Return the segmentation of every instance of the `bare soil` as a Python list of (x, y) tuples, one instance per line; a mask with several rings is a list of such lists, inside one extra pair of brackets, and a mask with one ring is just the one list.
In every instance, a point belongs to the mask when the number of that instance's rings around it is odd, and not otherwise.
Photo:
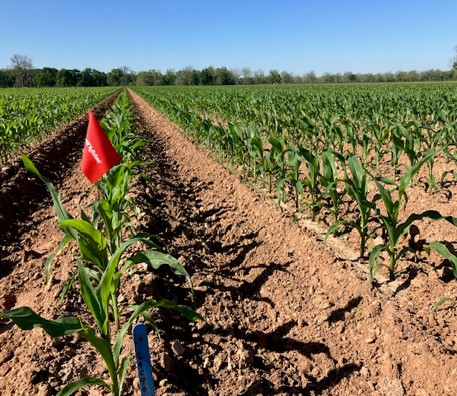
[[(192, 323), (169, 311), (156, 312), (161, 338), (151, 330), (149, 340), (158, 395), (457, 395), (457, 307), (447, 302), (436, 313), (430, 309), (443, 295), (457, 299), (457, 284), (444, 260), (423, 253), (402, 262), (405, 272), (396, 282), (381, 281), (373, 290), (367, 280), (366, 264), (356, 259), (356, 246), (350, 238), (322, 243), (322, 226), (305, 219), (297, 220), (264, 193), (242, 181), (237, 173), (226, 168), (205, 150), (185, 137), (179, 129), (135, 95), (131, 94), (143, 133), (150, 141), (144, 152), (145, 158), (154, 162), (148, 173), (154, 181), (154, 188), (139, 183), (135, 188), (139, 209), (135, 222), (142, 231), (158, 235), (171, 253), (181, 261), (192, 276), (196, 297), (194, 304), (185, 285), (166, 271), (152, 272), (140, 267), (123, 285), (123, 299), (132, 303), (148, 298), (164, 297), (194, 306), (206, 320)], [(74, 247), (66, 249), (54, 262), (52, 283), (45, 285), (44, 263), (62, 238), (46, 188), (26, 173), (17, 160), (3, 167), (0, 179), (0, 311), (27, 304), (46, 318), (74, 315), (87, 318), (76, 290), (63, 300), (58, 297), (65, 281), (75, 270)], [(52, 339), (41, 330), (24, 331), (3, 320), (0, 324), (0, 395), (54, 395), (66, 383), (87, 374), (107, 377), (107, 372), (95, 351), (76, 337)], [(39, 169), (56, 183), (67, 208), (74, 215), (89, 204), (94, 192), (78, 167), (88, 121), (83, 118), (54, 135), (29, 154)], [(455, 206), (449, 198), (455, 191), (450, 186), (446, 197), (425, 195), (420, 189), (410, 191), (409, 198), (413, 211), (435, 208), (448, 215), (457, 215)], [(457, 236), (453, 228), (442, 223), (424, 222), (418, 225), (419, 238), (457, 242)], [(128, 370), (126, 395), (139, 394), (134, 364)], [(104, 395), (102, 389), (90, 388), (79, 395)], [(132, 353), (132, 342), (127, 340), (125, 352)]]

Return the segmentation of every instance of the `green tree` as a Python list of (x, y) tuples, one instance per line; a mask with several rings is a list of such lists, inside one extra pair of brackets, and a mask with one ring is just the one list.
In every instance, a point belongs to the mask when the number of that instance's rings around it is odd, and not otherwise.
[(234, 85), (235, 83), (235, 79), (230, 71), (225, 67), (221, 67), (214, 70), (214, 84), (217, 85)]
[(285, 84), (290, 84), (295, 82), (296, 80), (296, 78), (290, 73), (286, 71), (282, 71), (281, 74), (281, 82)]
[(215, 71), (213, 67), (211, 66), (201, 70), (200, 75), (200, 81), (202, 85), (213, 85), (215, 81)]
[(108, 85), (107, 81), (107, 77), (106, 73), (98, 71), (99, 70), (92, 69), (92, 78), (95, 86), (106, 86)]
[(190, 66), (183, 68), (176, 73), (176, 78), (175, 80), (177, 85), (198, 85), (200, 82), (200, 73)]
[(15, 78), (10, 69), (0, 69), (0, 87), (4, 88), (5, 87), (13, 87), (15, 82)]
[(35, 85), (38, 87), (53, 87), (57, 85), (57, 78), (58, 70), (54, 68), (49, 67), (45, 67), (41, 69), (37, 69), (35, 72)]
[(81, 73), (80, 79), (79, 82), (79, 86), (87, 87), (94, 86), (95, 86), (95, 82), (93, 76), (93, 69), (89, 68), (85, 68)]
[(114, 68), (109, 72), (107, 73), (107, 77), (108, 85), (111, 86), (118, 86), (123, 85), (124, 79), (124, 75), (123, 71), (119, 68)]
[(107, 79), (108, 85), (112, 86), (116, 86), (129, 85), (133, 84), (135, 80), (135, 73), (131, 69), (126, 66), (121, 67), (112, 69), (107, 75)]
[(453, 58), (452, 58), (450, 62), (451, 62), (452, 66), (452, 70), (456, 72), (457, 74), (457, 44), (454, 48), (454, 53), (455, 53)]
[(77, 86), (79, 83), (81, 77), (81, 73), (79, 70), (75, 69), (60, 69), (57, 74), (56, 80), (57, 84), (57, 86), (64, 87), (68, 87)]
[[(162, 81), (164, 85), (174, 85), (176, 84), (177, 76), (175, 71), (171, 69), (167, 69), (165, 74), (166, 75), (162, 76)], [(196, 83), (192, 77), (193, 85), (198, 85), (198, 77), (196, 81)]]
[(314, 71), (309, 71), (311, 72), (306, 73), (303, 77), (304, 82), (307, 83), (317, 83), (318, 81), (318, 79)]
[(357, 75), (349, 71), (347, 72), (345, 72), (342, 77), (342, 82), (348, 83), (352, 82), (356, 82), (357, 80)]
[(139, 86), (151, 86), (155, 85), (155, 80), (152, 71), (141, 71), (137, 73), (136, 80), (136, 85)]
[(268, 83), (273, 84), (280, 84), (281, 82), (281, 76), (278, 70), (273, 69), (269, 71), (269, 74), (267, 78)]
[(327, 72), (320, 77), (320, 82), (325, 83), (334, 83), (335, 81), (335, 76)]
[(264, 84), (267, 82), (264, 71), (261, 69), (254, 71), (253, 76), (253, 82), (256, 84)]

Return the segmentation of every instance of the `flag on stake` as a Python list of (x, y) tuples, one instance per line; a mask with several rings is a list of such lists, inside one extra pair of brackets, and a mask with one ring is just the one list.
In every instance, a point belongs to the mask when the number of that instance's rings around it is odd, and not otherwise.
[(88, 111), (89, 121), (83, 152), (81, 164), (81, 168), (84, 174), (92, 184), (98, 180), (110, 169), (121, 161), (121, 158), (113, 146), (91, 111)]

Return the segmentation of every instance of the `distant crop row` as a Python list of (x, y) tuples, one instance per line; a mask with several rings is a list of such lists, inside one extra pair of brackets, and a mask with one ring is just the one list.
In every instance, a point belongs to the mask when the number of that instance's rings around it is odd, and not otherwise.
[(116, 88), (79, 88), (39, 89), (0, 89), (0, 161), (4, 161), (22, 145), (26, 145), (41, 139), (65, 122), (71, 120), (85, 112), (90, 108), (115, 92)]
[[(364, 258), (368, 249), (371, 281), (381, 267), (387, 267), (390, 278), (394, 279), (398, 262), (411, 249), (404, 244), (404, 239), (413, 223), (422, 219), (445, 220), (457, 226), (457, 219), (431, 210), (414, 214), (405, 219), (402, 213), (407, 200), (405, 192), (423, 166), (429, 170), (422, 182), (428, 192), (438, 191), (446, 178), (455, 177), (457, 145), (457, 84), (417, 84), (412, 85), (250, 87), (218, 88), (198, 87), (142, 88), (137, 91), (155, 107), (176, 122), (195, 138), (223, 154), (232, 162), (239, 164), (257, 180), (262, 181), (275, 191), (279, 204), (289, 195), (295, 202), (298, 211), (308, 210), (313, 220), (324, 210), (333, 215), (329, 229), (329, 234), (347, 227), (357, 230), (360, 236), (360, 256)], [(433, 166), (438, 158), (449, 163), (448, 171), (437, 176)], [(433, 242), (428, 246), (451, 258), (452, 254), (439, 242)], [(377, 243), (376, 237), (382, 237), (382, 244)], [(457, 265), (453, 272), (457, 277)]]

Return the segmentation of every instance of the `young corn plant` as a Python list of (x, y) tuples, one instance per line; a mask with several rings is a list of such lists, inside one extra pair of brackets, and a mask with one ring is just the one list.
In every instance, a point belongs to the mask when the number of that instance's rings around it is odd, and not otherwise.
[(103, 226), (106, 232), (111, 250), (112, 251), (119, 245), (124, 236), (123, 234), (128, 230), (131, 234), (135, 231), (130, 219), (130, 214), (135, 211), (136, 204), (134, 199), (129, 192), (134, 178), (141, 178), (151, 183), (149, 177), (143, 173), (140, 173), (140, 169), (151, 164), (149, 162), (141, 161), (123, 161), (114, 167), (107, 173), (96, 184), (102, 198), (93, 204), (93, 216), (90, 222), (98, 229)]
[[(445, 125), (445, 120), (439, 118), (433, 118), (432, 122), (436, 120), (436, 124), (433, 126), (426, 125), (422, 125), (422, 129), (424, 133), (421, 139), (421, 145), (427, 150), (438, 150), (440, 147), (445, 148), (446, 144), (443, 140), (443, 134), (441, 125)], [(428, 191), (438, 191), (439, 187), (434, 176), (434, 166), (435, 162), (432, 156), (426, 163), (428, 170)]]
[(425, 249), (430, 253), (430, 250), (433, 249), (436, 251), (446, 259), (448, 260), (451, 265), (453, 274), (456, 279), (457, 277), (457, 255), (456, 255), (447, 248), (446, 245), (441, 242), (439, 242), (435, 241), (428, 244), (428, 248)]
[(381, 118), (379, 114), (373, 114), (373, 120), (370, 124), (373, 136), (374, 136), (375, 140), (374, 148), (375, 152), (375, 161), (376, 175), (379, 171), (380, 162), (384, 156), (386, 152), (386, 143), (391, 135), (389, 127), (384, 126)]
[(276, 179), (276, 194), (279, 206), (284, 200), (285, 183), (287, 178), (287, 162), (286, 157), (287, 149), (285, 148), (284, 135), (279, 138), (271, 137), (267, 140), (270, 143), (271, 147), (265, 159), (266, 163), (266, 168), (269, 180), (269, 191), (272, 191), (273, 180)]
[(337, 157), (341, 163), (344, 163), (344, 159), (340, 154), (328, 151), (324, 151), (321, 156), (322, 162), (322, 170), (318, 177), (319, 183), (324, 190), (323, 193), (323, 197), (329, 200), (331, 204), (327, 204), (331, 211), (333, 216), (333, 219), (335, 223), (339, 221), (339, 213), (345, 191), (338, 188), (338, 184), (340, 181), (337, 172), (337, 166), (334, 158)]
[(361, 136), (359, 139), (359, 145), (361, 146), (362, 150), (363, 163), (366, 168), (368, 165), (368, 159), (372, 150), (374, 149), (372, 145), (372, 136), (368, 133), (364, 131), (362, 133), (361, 131)]
[[(373, 282), (376, 275), (383, 266), (388, 269), (390, 281), (395, 279), (397, 263), (406, 253), (412, 249), (408, 247), (400, 247), (400, 243), (402, 239), (408, 232), (412, 224), (416, 221), (426, 218), (434, 220), (445, 220), (457, 226), (457, 218), (449, 216), (443, 216), (438, 212), (433, 210), (429, 210), (419, 214), (411, 214), (405, 221), (401, 222), (400, 219), (401, 210), (407, 203), (406, 189), (411, 182), (414, 176), (427, 161), (437, 153), (431, 149), (427, 154), (406, 172), (400, 179), (398, 185), (389, 179), (381, 178), (375, 178), (373, 179), (378, 189), (380, 198), (384, 204), (385, 212), (381, 212), (380, 208), (376, 208), (376, 216), (379, 221), (381, 230), (386, 243), (375, 246), (371, 252), (369, 257), (370, 281)], [(383, 252), (386, 252), (388, 256), (388, 265), (384, 264), (380, 257)], [(393, 191), (386, 188), (382, 183), (394, 185)], [(396, 199), (392, 193), (394, 191)]]
[(265, 167), (265, 160), (263, 143), (254, 124), (251, 122), (247, 128), (247, 136), (246, 143), (248, 150), (252, 172), (255, 181), (257, 181), (259, 174), (263, 174)]
[(133, 127), (135, 123), (135, 115), (128, 99), (126, 92), (123, 92), (118, 98), (111, 109), (100, 122), (101, 126), (107, 134), (115, 149), (124, 160), (124, 162), (130, 161), (134, 161), (137, 156), (138, 150), (147, 143), (145, 139), (141, 138), (138, 134), (133, 131)]
[(400, 130), (397, 126), (393, 126), (395, 127), (392, 127), (392, 134), (391, 136), (392, 144), (390, 148), (391, 156), (391, 161), (392, 165), (396, 171), (398, 166), (400, 157), (402, 153), (405, 149), (405, 144), (403, 140), (403, 135)]
[(345, 166), (345, 178), (343, 179), (346, 193), (354, 200), (357, 206), (357, 220), (340, 220), (331, 225), (327, 231), (326, 238), (337, 231), (342, 226), (349, 226), (355, 228), (359, 234), (360, 238), (360, 257), (364, 258), (367, 247), (367, 243), (373, 232), (369, 228), (369, 224), (376, 206), (376, 199), (370, 199), (368, 195), (369, 191), (368, 189), (369, 175), (356, 156), (352, 156), (347, 160), (350, 173), (350, 176)]
[(311, 208), (311, 217), (313, 222), (322, 205), (322, 194), (319, 183), (320, 169), (319, 154), (314, 154), (309, 150), (302, 146), (298, 146), (298, 151), (299, 155), (303, 160), (307, 168), (308, 172), (308, 177), (305, 178), (302, 183), (307, 189), (310, 195), (310, 202), (305, 205), (306, 208)]
[(288, 166), (287, 179), (292, 187), (294, 194), (294, 200), (296, 209), (300, 208), (299, 207), (299, 198), (303, 195), (304, 191), (302, 182), (300, 176), (300, 167), (304, 161), (304, 158), (300, 154), (298, 149), (294, 146), (289, 146), (287, 149), (287, 156)]
[[(113, 253), (109, 250), (107, 238), (89, 222), (83, 219), (74, 219), (65, 209), (56, 190), (51, 181), (40, 173), (28, 158), (24, 156), (23, 160), (26, 168), (41, 179), (49, 189), (54, 204), (60, 227), (66, 234), (66, 239), (75, 240), (79, 249), (79, 256), (77, 260), (77, 280), (82, 298), (93, 319), (92, 326), (75, 317), (65, 317), (52, 320), (45, 319), (28, 307), (21, 307), (0, 313), (0, 319), (10, 319), (22, 329), (27, 330), (38, 327), (42, 328), (52, 337), (58, 337), (76, 333), (86, 340), (99, 352), (105, 363), (109, 373), (110, 381), (94, 377), (85, 377), (67, 385), (59, 391), (58, 396), (72, 395), (79, 389), (86, 386), (99, 385), (109, 390), (113, 396), (121, 395), (127, 369), (131, 360), (129, 356), (120, 358), (125, 338), (137, 318), (141, 316), (157, 330), (157, 326), (148, 311), (153, 308), (166, 308), (176, 310), (191, 320), (201, 319), (199, 315), (189, 307), (177, 304), (165, 299), (157, 301), (152, 299), (135, 306), (119, 306), (118, 299), (121, 278), (135, 265), (145, 263), (154, 270), (165, 264), (176, 274), (184, 277), (193, 289), (189, 275), (176, 258), (154, 249), (156, 245), (144, 236), (135, 236), (122, 242)], [(151, 249), (128, 254), (128, 248), (140, 242)], [(128, 320), (120, 327), (120, 309), (131, 312)], [(115, 324), (114, 331), (110, 325), (110, 317), (114, 317)]]
[[(95, 184), (102, 198), (92, 204), (92, 216), (88, 216), (81, 208), (81, 218), (89, 223), (98, 230), (104, 232), (107, 238), (109, 252), (113, 253), (120, 245), (127, 235), (133, 235), (135, 230), (130, 220), (130, 215), (136, 208), (134, 199), (129, 192), (134, 179), (143, 179), (150, 183), (149, 177), (141, 172), (141, 168), (150, 165), (150, 162), (135, 160), (140, 147), (145, 143), (134, 130), (134, 114), (125, 93), (120, 95), (110, 112), (100, 121), (111, 141), (117, 142), (116, 150), (125, 156), (122, 162), (115, 166)], [(54, 257), (71, 239), (67, 234), (54, 254), (49, 257), (46, 263), (46, 276), (49, 277), (51, 263)], [(74, 280), (76, 273), (69, 278), (63, 290), (63, 297)], [(24, 161), (26, 168), (33, 173), (35, 172), (27, 166), (30, 161)]]

